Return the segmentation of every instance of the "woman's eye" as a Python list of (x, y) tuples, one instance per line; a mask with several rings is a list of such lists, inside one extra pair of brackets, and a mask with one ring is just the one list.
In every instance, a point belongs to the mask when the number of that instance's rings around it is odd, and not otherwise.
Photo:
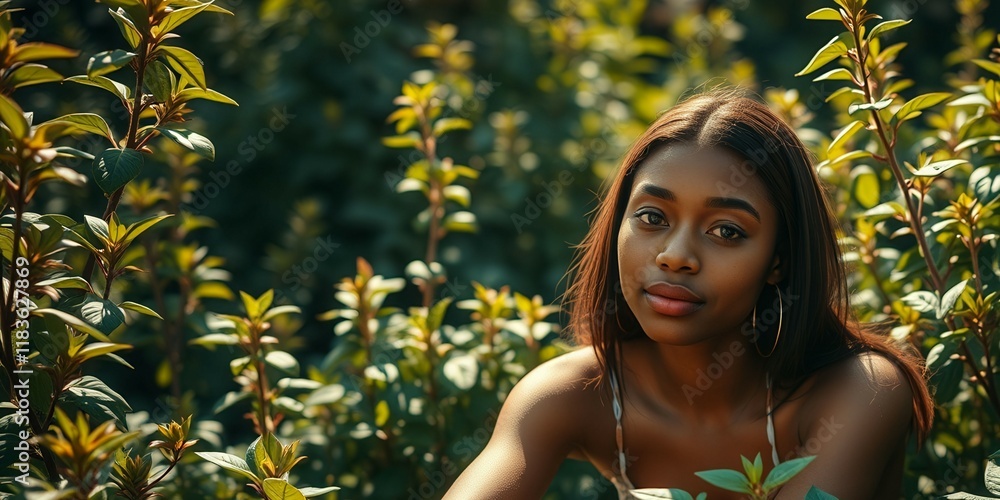
[(665, 220), (663, 216), (658, 213), (651, 211), (638, 211), (635, 215), (640, 221), (646, 224), (653, 225), (661, 225)]
[(743, 232), (734, 226), (727, 225), (723, 225), (715, 228), (712, 233), (726, 240), (733, 241), (747, 237)]

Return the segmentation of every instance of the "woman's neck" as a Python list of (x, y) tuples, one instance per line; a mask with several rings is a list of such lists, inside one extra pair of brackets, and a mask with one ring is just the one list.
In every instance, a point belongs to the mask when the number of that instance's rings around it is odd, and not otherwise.
[(630, 342), (632, 351), (625, 354), (625, 368), (639, 379), (643, 392), (681, 419), (711, 426), (728, 426), (746, 420), (755, 420), (763, 416), (767, 391), (765, 363), (744, 336), (724, 337), (716, 342), (705, 342), (689, 346), (662, 345), (646, 337)]

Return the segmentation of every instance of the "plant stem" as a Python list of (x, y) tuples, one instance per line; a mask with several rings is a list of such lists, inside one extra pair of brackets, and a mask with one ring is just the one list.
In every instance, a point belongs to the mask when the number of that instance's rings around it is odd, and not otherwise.
[[(878, 109), (870, 109), (878, 137), (893, 175), (903, 194), (909, 215), (911, 231), (917, 240), (919, 248), (929, 271), (933, 287), (939, 298), (944, 294), (946, 284), (940, 275), (930, 251), (922, 226), (921, 213), (914, 204), (911, 194), (911, 190), (899, 166), (894, 149), (894, 141), (889, 140)], [(849, 26), (854, 38), (857, 55), (857, 63), (861, 78), (863, 92), (867, 103), (872, 104), (876, 102), (869, 84), (866, 64), (867, 54), (867, 44), (863, 47), (858, 26)], [(977, 376), (976, 380), (982, 385), (991, 403), (1000, 414), (1000, 398), (991, 380), (992, 371), (984, 377), (963, 338), (962, 347), (966, 353), (965, 361)], [(952, 317), (945, 317), (946, 323), (950, 330), (954, 331), (956, 327)], [(987, 356), (987, 367), (992, 364)]]
[[(143, 90), (144, 72), (146, 67), (150, 44), (144, 36), (138, 49), (138, 53), (135, 59), (136, 63), (136, 85), (134, 90), (125, 148), (136, 149), (140, 115), (143, 110)], [(115, 212), (120, 202), (125, 186), (122, 186), (114, 191), (109, 197), (108, 203), (102, 216), (105, 221), (110, 220), (111, 214)], [(95, 257), (92, 253), (88, 258), (81, 274), (84, 279), (89, 281), (95, 265)]]
[[(365, 294), (364, 289), (359, 291), (358, 304), (359, 321), (358, 326), (364, 345), (366, 358), (365, 363), (366, 366), (373, 366), (374, 356), (373, 350), (374, 338), (374, 333), (368, 327), (369, 321), (375, 317), (374, 312), (369, 310), (368, 304), (364, 299)], [(373, 387), (362, 372), (362, 379), (366, 395), (370, 405), (370, 409), (372, 413), (374, 427), (378, 430), (382, 431), (386, 436), (385, 440), (377, 435), (375, 436), (381, 443), (383, 455), (383, 466), (388, 466), (391, 461), (392, 454), (390, 444), (388, 440), (391, 435), (390, 433), (386, 433), (376, 424), (377, 404), (376, 395)]]

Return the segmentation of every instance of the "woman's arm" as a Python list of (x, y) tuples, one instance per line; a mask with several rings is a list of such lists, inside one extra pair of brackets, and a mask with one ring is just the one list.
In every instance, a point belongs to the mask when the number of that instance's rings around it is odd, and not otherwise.
[(580, 371), (574, 368), (576, 356), (570, 353), (540, 365), (525, 376), (514, 388), (503, 404), (492, 436), (485, 449), (465, 470), (443, 498), (451, 500), (512, 499), (520, 500), (541, 498), (561, 464), (579, 438), (583, 414), (577, 413), (583, 396), (583, 381), (576, 376)]
[(799, 450), (801, 456), (816, 455), (812, 463), (782, 488), (777, 499), (801, 499), (813, 485), (843, 500), (899, 497), (899, 485), (889, 485), (892, 492), (887, 494), (886, 482), (900, 480), (900, 472), (901, 460), (893, 460), (905, 444), (913, 413), (913, 394), (907, 378), (900, 368), (881, 355), (868, 353), (857, 356), (832, 369), (821, 385), (826, 386), (812, 397), (806, 427)]

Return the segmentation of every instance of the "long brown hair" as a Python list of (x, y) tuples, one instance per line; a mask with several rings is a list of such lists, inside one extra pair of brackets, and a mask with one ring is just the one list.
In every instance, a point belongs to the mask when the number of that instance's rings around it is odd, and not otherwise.
[[(819, 368), (859, 352), (876, 352), (890, 359), (905, 372), (913, 392), (914, 425), (921, 443), (931, 428), (934, 406), (928, 390), (922, 357), (892, 344), (879, 326), (859, 323), (852, 314), (845, 270), (836, 236), (837, 222), (811, 163), (809, 153), (792, 129), (762, 103), (733, 91), (713, 91), (692, 96), (661, 115), (631, 146), (609, 184), (583, 241), (579, 244), (568, 274), (572, 279), (563, 300), (569, 314), (569, 330), (578, 344), (594, 346), (605, 380), (612, 372), (622, 381), (622, 342), (645, 335), (622, 295), (616, 250), (619, 229), (636, 172), (644, 159), (656, 149), (679, 143), (726, 148), (750, 163), (779, 214), (777, 251), (785, 272), (779, 285), (785, 297), (794, 297), (794, 307), (785, 308), (779, 343), (775, 344), (775, 332), (763, 331), (757, 339), (766, 350), (775, 345), (773, 355), (767, 358), (767, 368), (773, 380), (782, 387), (796, 387)], [(758, 301), (758, 305), (776, 304), (776, 287), (766, 287)]]

